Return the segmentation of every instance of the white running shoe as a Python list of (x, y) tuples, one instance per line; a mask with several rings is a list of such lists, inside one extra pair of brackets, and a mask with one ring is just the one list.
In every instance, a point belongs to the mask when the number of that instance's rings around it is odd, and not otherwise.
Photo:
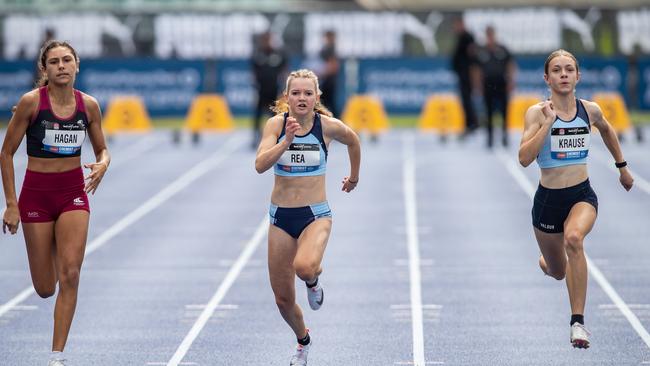
[(300, 344), (297, 345), (295, 354), (292, 357), (290, 362), (290, 366), (306, 366), (307, 364), (307, 359), (309, 350), (312, 344), (311, 340), (309, 344), (304, 346)]
[(50, 360), (48, 364), (48, 366), (65, 366), (65, 359), (60, 359), (56, 360)]
[(320, 308), (323, 303), (324, 299), (324, 292), (319, 280), (316, 286), (312, 287), (307, 287), (308, 302), (311, 309), (316, 310), (320, 309)]
[(591, 334), (585, 327), (585, 326), (577, 322), (575, 322), (571, 327), (571, 333), (570, 340), (574, 348), (579, 348), (586, 349), (590, 347), (589, 337)]

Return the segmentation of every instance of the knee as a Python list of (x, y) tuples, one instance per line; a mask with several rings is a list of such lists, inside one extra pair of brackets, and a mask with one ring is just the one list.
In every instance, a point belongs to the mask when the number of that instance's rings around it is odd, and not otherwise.
[(546, 263), (543, 256), (540, 256), (539, 260), (539, 264), (543, 272), (547, 275), (557, 280), (561, 280), (565, 278), (566, 273), (565, 269), (561, 268), (560, 269), (554, 268)]
[(564, 270), (556, 270), (554, 271), (549, 271), (548, 275), (553, 278), (559, 281), (564, 279), (566, 275), (566, 271)]
[(304, 262), (298, 262), (294, 263), (294, 267), (296, 274), (300, 279), (304, 281), (308, 281), (312, 280), (317, 277), (318, 273), (318, 269), (319, 267), (317, 263), (314, 263), (306, 261)]
[(583, 245), (584, 235), (576, 230), (574, 230), (569, 232), (565, 232), (565, 236), (564, 238), (567, 255), (571, 257), (571, 256), (580, 255), (583, 251)]
[(53, 296), (55, 293), (55, 286), (47, 286), (35, 285), (34, 289), (38, 296), (44, 299)]
[(59, 276), (59, 283), (61, 287), (70, 288), (78, 288), (79, 283), (80, 273), (79, 269), (74, 267), (65, 267), (61, 272)]
[(289, 296), (280, 295), (276, 295), (275, 297), (275, 301), (277, 306), (281, 313), (285, 313), (288, 312), (294, 307), (295, 303), (295, 299)]

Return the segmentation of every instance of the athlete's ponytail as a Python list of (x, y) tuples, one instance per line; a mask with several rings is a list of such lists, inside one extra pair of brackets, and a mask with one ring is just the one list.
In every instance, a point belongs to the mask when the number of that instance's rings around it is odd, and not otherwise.
[[(289, 91), (291, 80), (298, 78), (305, 78), (310, 79), (314, 82), (317, 95), (322, 95), (322, 92), (319, 87), (318, 77), (316, 75), (313, 71), (306, 69), (299, 69), (301, 70), (294, 71), (290, 73), (287, 79), (285, 89), (281, 96), (274, 104), (271, 108), (272, 111), (277, 114), (281, 114), (289, 111), (288, 98), (287, 96)], [(327, 108), (318, 101), (317, 101), (314, 107), (314, 112), (331, 117), (334, 115)]]

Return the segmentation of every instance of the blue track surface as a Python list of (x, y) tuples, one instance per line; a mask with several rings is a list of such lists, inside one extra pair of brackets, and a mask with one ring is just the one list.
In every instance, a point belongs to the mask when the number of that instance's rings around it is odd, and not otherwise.
[[(593, 334), (590, 350), (574, 350), (569, 343), (569, 307), (565, 284), (543, 276), (536, 263), (539, 255), (530, 223), (531, 199), (525, 185), (536, 187), (539, 172), (535, 164), (527, 169), (516, 167), (517, 146), (490, 152), (483, 147), (483, 136), (472, 136), (462, 143), (452, 139), (443, 145), (436, 136), (396, 130), (381, 137), (379, 143), (364, 142), (360, 185), (351, 195), (340, 192), (341, 180), (348, 172), (347, 154), (343, 145), (332, 145), (328, 167), (328, 198), (334, 214), (333, 230), (324, 261), (322, 280), (327, 296), (323, 308), (315, 313), (307, 307), (304, 285), (297, 282), (297, 295), (314, 340), (309, 365), (419, 365), (418, 351), (427, 365), (650, 365), (650, 347), (639, 334), (650, 329), (650, 183), (650, 143), (625, 142), (622, 149), (638, 179), (632, 192), (622, 190), (610, 156), (596, 136), (589, 163), (591, 181), (600, 201), (598, 220), (585, 245), (589, 257), (640, 324), (636, 331), (600, 283), (590, 274), (586, 314), (587, 325)], [(114, 161), (91, 204), (92, 211), (88, 250), (82, 272), (78, 306), (66, 350), (71, 365), (168, 365), (178, 351), (183, 355), (180, 365), (287, 365), (296, 340), (276, 309), (266, 269), (266, 237), (254, 235), (264, 228), (273, 174), (256, 175), (247, 132), (205, 136), (198, 146), (171, 144), (170, 133), (160, 130), (145, 136), (117, 136), (109, 147)], [(53, 298), (43, 300), (32, 294), (3, 313), (1, 307), (31, 287), (22, 234), (0, 236), (0, 365), (46, 365), (51, 342)], [(181, 346), (211, 300), (213, 309), (193, 338)], [(25, 168), (24, 145), (15, 159), (18, 188)], [(408, 191), (413, 187), (413, 200), (409, 202)]]

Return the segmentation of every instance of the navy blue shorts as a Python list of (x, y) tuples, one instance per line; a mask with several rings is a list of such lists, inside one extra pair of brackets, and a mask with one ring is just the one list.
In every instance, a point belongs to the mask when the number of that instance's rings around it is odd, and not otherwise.
[(271, 203), (269, 212), (270, 216), (270, 222), (284, 231), (294, 238), (297, 239), (305, 228), (316, 219), (327, 217), (333, 217), (327, 201), (303, 207), (289, 208), (279, 207)]
[(548, 233), (562, 233), (564, 230), (564, 223), (572, 207), (579, 202), (585, 202), (591, 204), (598, 211), (598, 200), (596, 194), (591, 187), (588, 179), (577, 185), (560, 189), (553, 189), (545, 188), (540, 183), (534, 198), (534, 203), (532, 211), (532, 218), (533, 226), (542, 231)]

